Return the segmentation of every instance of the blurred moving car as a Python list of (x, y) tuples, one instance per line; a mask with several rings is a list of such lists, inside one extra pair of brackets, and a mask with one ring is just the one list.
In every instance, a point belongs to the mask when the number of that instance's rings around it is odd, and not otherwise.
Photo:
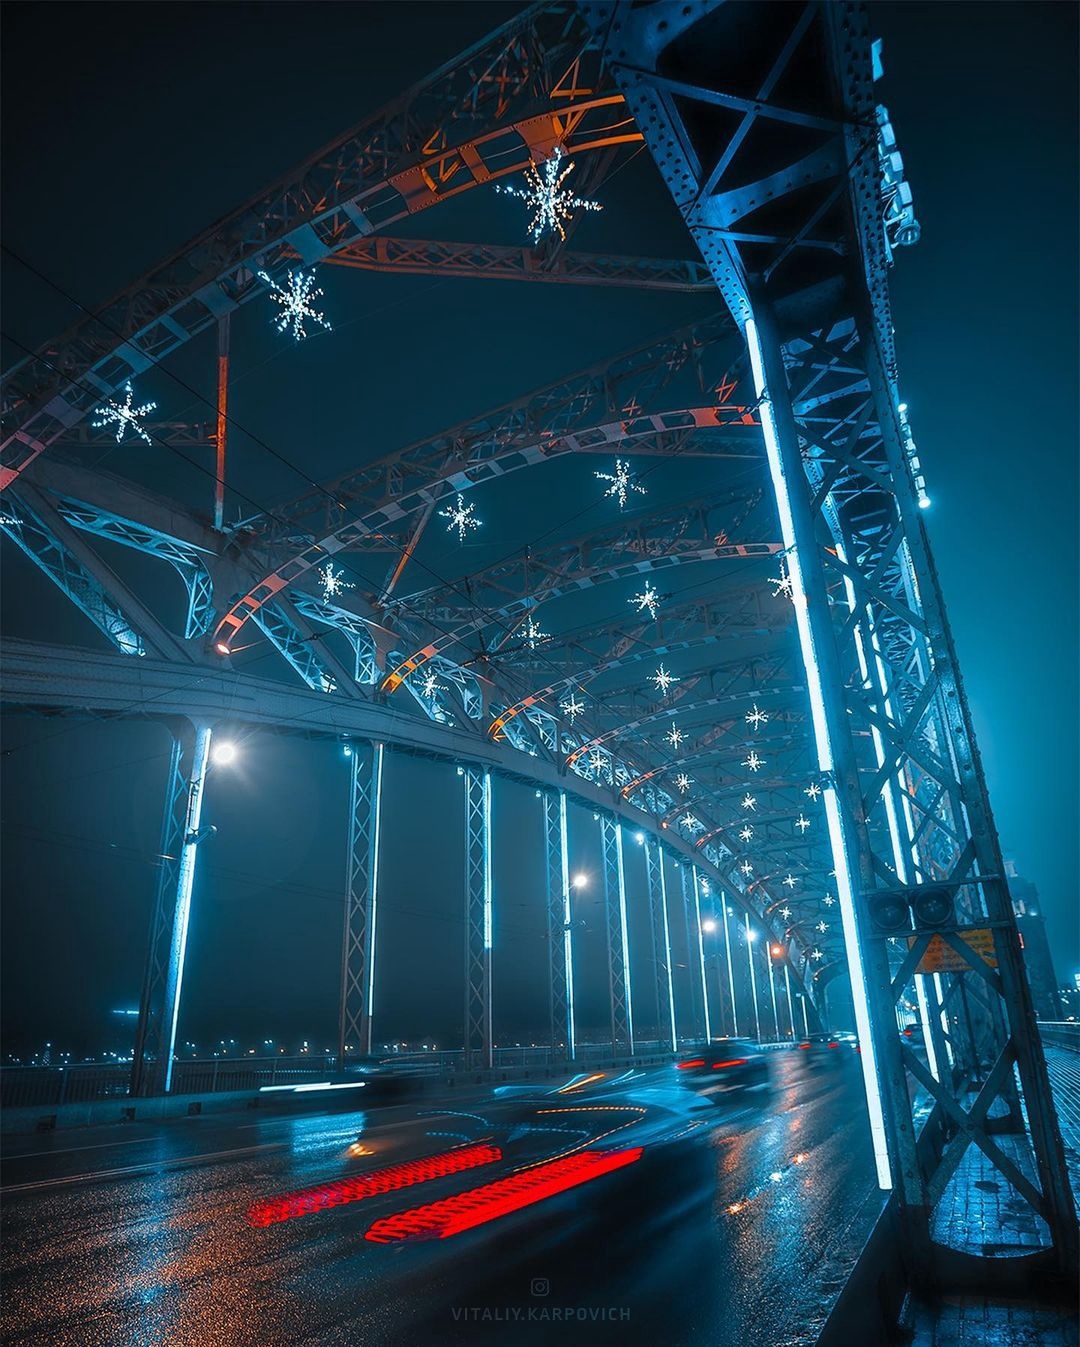
[(715, 1099), (733, 1092), (769, 1087), (771, 1080), (769, 1057), (753, 1040), (722, 1038), (702, 1043), (683, 1051), (674, 1065), (681, 1083), (698, 1093)]
[(847, 1045), (842, 1043), (839, 1036), (825, 1033), (811, 1035), (798, 1044), (800, 1063), (804, 1068), (830, 1067), (843, 1060)]

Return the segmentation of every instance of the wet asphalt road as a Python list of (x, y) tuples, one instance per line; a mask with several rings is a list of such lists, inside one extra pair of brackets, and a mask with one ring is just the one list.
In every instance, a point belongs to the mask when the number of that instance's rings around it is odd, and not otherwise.
[[(812, 1343), (880, 1208), (856, 1058), (807, 1074), (792, 1052), (773, 1058), (774, 1088), (714, 1105), (679, 1087), (671, 1067), (555, 1095), (552, 1086), (510, 1089), (442, 1106), (429, 1099), (408, 1107), (223, 1122), (208, 1118), (144, 1128), (101, 1128), (9, 1139), (3, 1170), (4, 1285), (2, 1318), (5, 1343), (48, 1347), (265, 1347), (565, 1343), (711, 1344), (715, 1347), (778, 1347)], [(542, 1159), (587, 1142), (599, 1148), (644, 1147), (640, 1160), (615, 1173), (448, 1239), (379, 1245), (363, 1238), (373, 1220), (501, 1177), (515, 1164)], [(406, 1161), (470, 1141), (490, 1140), (503, 1147), (505, 1162), (259, 1229), (245, 1217), (252, 1202)]]

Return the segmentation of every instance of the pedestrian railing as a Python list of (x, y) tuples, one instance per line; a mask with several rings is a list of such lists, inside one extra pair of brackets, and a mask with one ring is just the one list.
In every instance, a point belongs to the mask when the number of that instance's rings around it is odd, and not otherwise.
[(1065, 1048), (1075, 1052), (1080, 1052), (1080, 1023), (1074, 1021), (1056, 1022), (1050, 1022), (1040, 1021), (1038, 1027), (1043, 1042), (1047, 1045)]

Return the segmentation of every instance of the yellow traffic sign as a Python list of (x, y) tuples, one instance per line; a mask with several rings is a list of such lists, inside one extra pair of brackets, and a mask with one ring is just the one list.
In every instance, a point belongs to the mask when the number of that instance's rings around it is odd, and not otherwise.
[[(979, 956), (988, 965), (994, 969), (998, 966), (994, 950), (993, 933), (989, 927), (955, 933), (973, 950), (973, 958), (966, 959), (937, 933), (932, 937), (915, 971), (924, 974), (970, 971), (977, 966), (976, 960)], [(909, 949), (913, 946), (917, 937), (908, 937)]]

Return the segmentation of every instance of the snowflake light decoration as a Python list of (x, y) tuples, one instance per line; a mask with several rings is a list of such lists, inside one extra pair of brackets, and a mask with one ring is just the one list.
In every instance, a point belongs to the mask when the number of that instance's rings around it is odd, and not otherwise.
[(678, 749), (681, 744), (684, 740), (685, 736), (678, 728), (673, 720), (670, 731), (664, 737), (666, 742), (674, 749)]
[(564, 701), (560, 703), (560, 708), (569, 719), (571, 725), (573, 725), (577, 717), (582, 714), (585, 708), (583, 702), (577, 699), (574, 693), (571, 693), (569, 697)]
[(816, 962), (821, 960), (824, 956), (821, 950), (816, 947), (811, 953), (810, 957)]
[(460, 542), (464, 542), (468, 532), (481, 527), (481, 522), (475, 515), (474, 506), (471, 502), (467, 503), (459, 492), (455, 503), (446, 509), (439, 512), (440, 517), (448, 518), (448, 531), (457, 531)]
[(430, 670), (424, 674), (419, 683), (419, 689), (423, 697), (428, 700), (433, 700), (442, 689), (442, 687), (434, 671)]
[(796, 886), (797, 880), (791, 873), (785, 876), (782, 882), (787, 888), (792, 889)]
[(829, 928), (828, 923), (823, 920), (817, 923), (816, 928), (819, 933), (825, 933)]
[(304, 325), (306, 320), (310, 320), (326, 330), (332, 330), (323, 313), (315, 309), (313, 301), (324, 294), (322, 289), (314, 285), (314, 275), (297, 270), (289, 273), (285, 285), (280, 285), (265, 271), (258, 272), (259, 278), (265, 282), (281, 310), (273, 321), (277, 331), (282, 333), (291, 328), (291, 334), (296, 342), (302, 341), (309, 335)]
[(324, 598), (329, 599), (356, 587), (353, 583), (344, 580), (342, 571), (336, 570), (332, 562), (328, 562), (325, 566), (319, 570), (318, 575)]
[(749, 793), (747, 793), (743, 798), (741, 802), (741, 807), (746, 810), (756, 810), (756, 798)]
[(543, 631), (536, 622), (534, 616), (530, 614), (522, 630), (522, 636), (529, 649), (535, 650), (538, 644), (550, 639), (549, 634)]
[(826, 894), (823, 899), (823, 903), (826, 907), (830, 907), (834, 905), (836, 901), (832, 894)]
[(684, 773), (678, 773), (674, 779), (674, 784), (679, 791), (684, 794), (688, 792), (691, 786), (691, 781), (688, 775)]
[(749, 843), (754, 838), (754, 830), (752, 826), (748, 825), (745, 825), (738, 833), (739, 838), (745, 843)]
[(753, 865), (749, 860), (745, 860), (740, 864), (739, 869), (744, 876), (749, 877), (753, 871)]
[(791, 909), (786, 906), (780, 909), (780, 915), (786, 920), (790, 919), (791, 913)]
[(588, 759), (588, 767), (598, 778), (607, 775), (608, 763), (606, 757), (599, 748), (594, 748), (591, 752)]
[(574, 210), (599, 211), (604, 208), (597, 202), (580, 198), (564, 187), (565, 180), (575, 167), (572, 160), (562, 167), (565, 154), (561, 146), (556, 146), (551, 156), (539, 166), (531, 162), (525, 169), (526, 187), (522, 188), (510, 185), (496, 185), (496, 192), (521, 199), (532, 213), (528, 227), (530, 237), (535, 244), (547, 233), (557, 234), (563, 242), (566, 237), (564, 225), (569, 222)]
[(743, 760), (743, 765), (753, 772), (758, 772), (765, 763), (753, 750), (748, 755), (747, 759)]
[(768, 713), (761, 711), (755, 702), (751, 711), (746, 714), (745, 719), (747, 724), (751, 726), (756, 730), (761, 726), (768, 723), (769, 718)]
[(650, 617), (655, 620), (659, 606), (659, 593), (652, 587), (650, 582), (646, 581), (644, 589), (641, 593), (634, 595), (628, 602), (636, 607), (639, 614), (647, 611)]
[(820, 785), (815, 782), (803, 790), (804, 792), (811, 800), (816, 801), (820, 796), (822, 792)]
[(656, 688), (662, 695), (666, 695), (670, 686), (676, 682), (681, 681), (678, 677), (671, 674), (665, 669), (662, 662), (658, 667), (654, 675), (649, 676)]
[(805, 831), (811, 826), (810, 821), (801, 814), (796, 820), (794, 826), (800, 830), (800, 833), (805, 834)]
[(690, 832), (702, 831), (703, 826), (697, 818), (688, 812), (681, 820), (682, 826)]
[(789, 598), (793, 597), (791, 577), (788, 573), (785, 561), (781, 557), (779, 577), (773, 578), (768, 582), (774, 586), (773, 597), (778, 597), (782, 594)]
[(152, 444), (151, 438), (140, 423), (141, 419), (157, 408), (156, 402), (148, 402), (139, 407), (133, 407), (133, 389), (130, 380), (124, 384), (125, 402), (121, 404), (111, 399), (94, 409), (94, 414), (101, 419), (91, 422), (93, 427), (100, 428), (116, 423), (116, 442), (120, 443), (129, 428), (147, 444)]
[(616, 459), (614, 473), (595, 472), (594, 477), (599, 480), (604, 480), (610, 484), (604, 493), (605, 497), (615, 497), (618, 501), (620, 510), (624, 509), (631, 492), (636, 492), (643, 495), (647, 493), (646, 489), (635, 480), (626, 461), (621, 459)]

